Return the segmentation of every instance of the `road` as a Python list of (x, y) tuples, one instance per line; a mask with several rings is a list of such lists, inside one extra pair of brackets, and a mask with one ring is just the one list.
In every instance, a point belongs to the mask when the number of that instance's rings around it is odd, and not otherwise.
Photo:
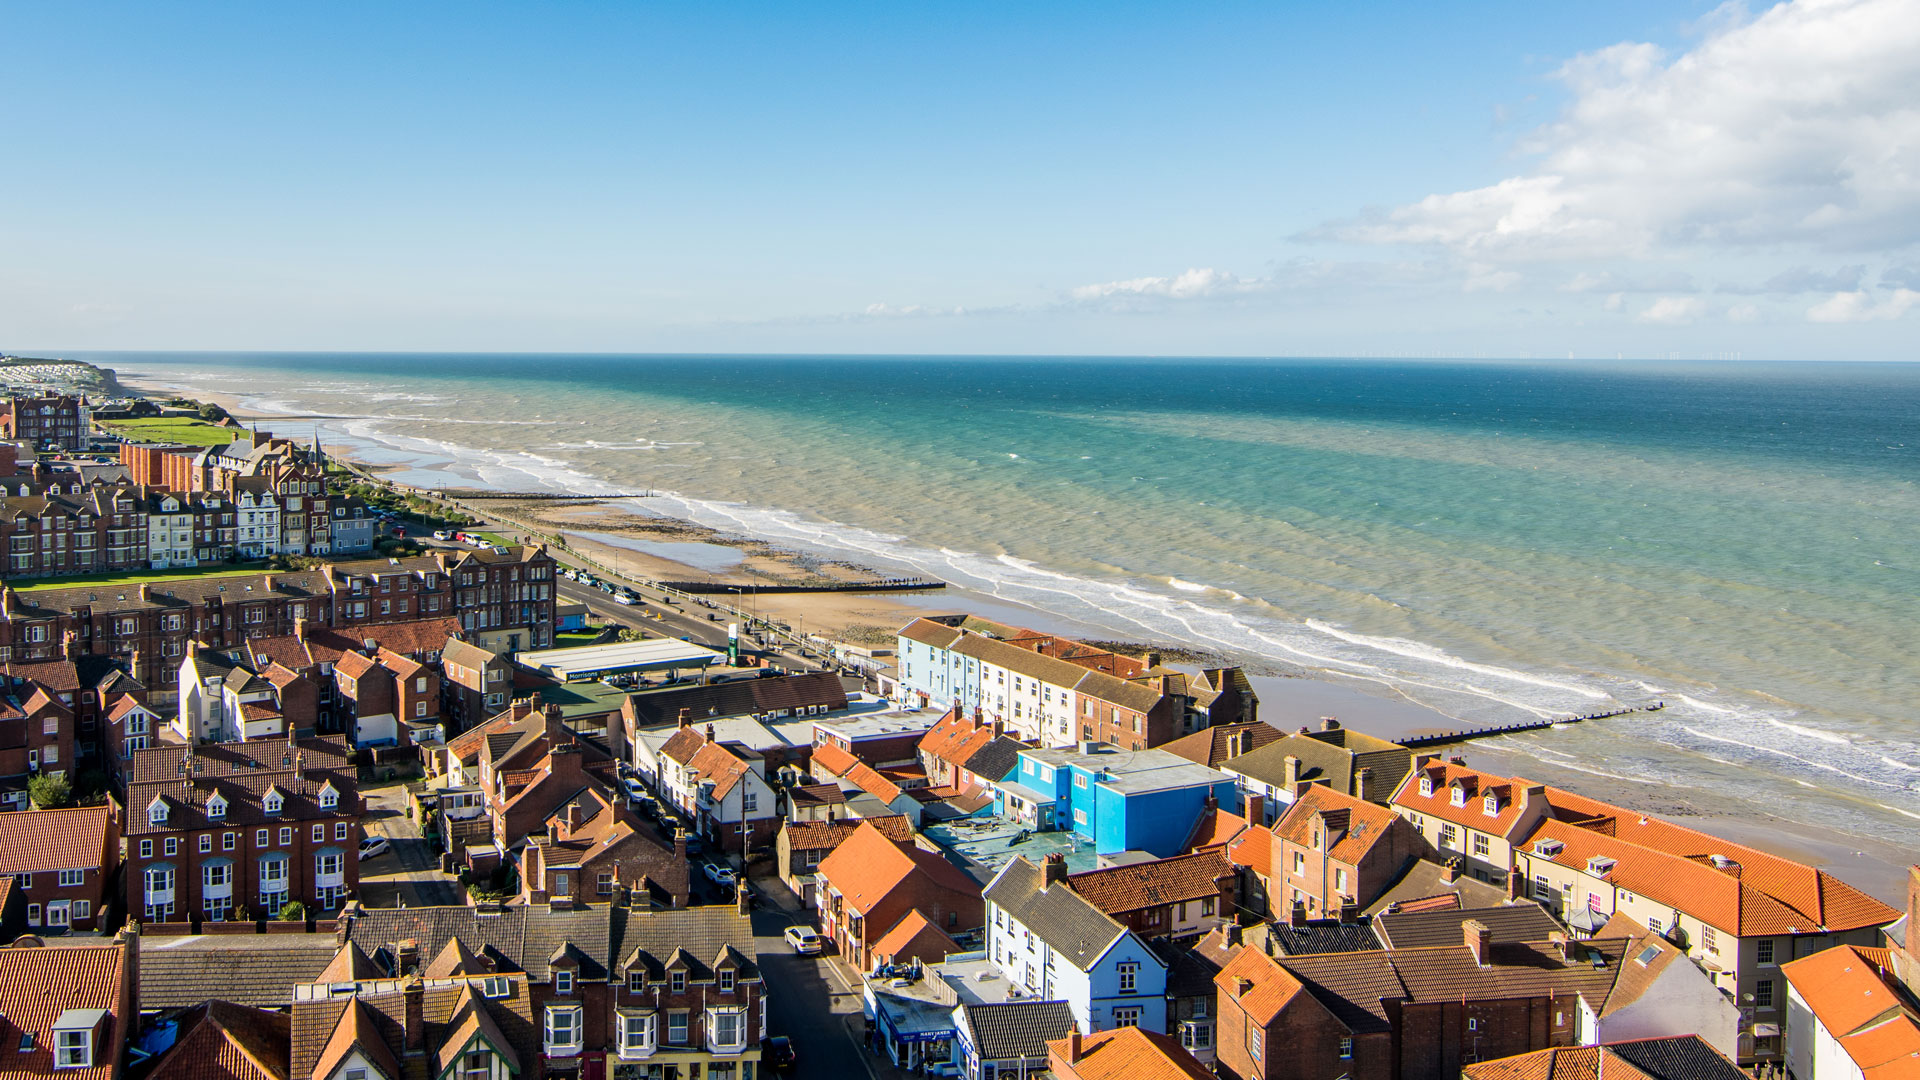
[(797, 916), (770, 906), (752, 913), (757, 960), (767, 987), (770, 1034), (791, 1037), (797, 1054), (796, 1076), (810, 1080), (872, 1080), (876, 1077), (875, 1062), (858, 1044), (855, 1033), (862, 1029), (860, 994), (850, 988), (831, 960), (823, 956), (806, 956), (794, 953), (781, 936), (787, 926), (804, 921)]
[(360, 899), (368, 908), (393, 906), (398, 902), (410, 907), (464, 904), (466, 898), (455, 879), (438, 871), (438, 860), (428, 846), (417, 823), (405, 815), (405, 786), (397, 783), (363, 790), (367, 809), (361, 823), (366, 837), (387, 837), (391, 850), (361, 864)]

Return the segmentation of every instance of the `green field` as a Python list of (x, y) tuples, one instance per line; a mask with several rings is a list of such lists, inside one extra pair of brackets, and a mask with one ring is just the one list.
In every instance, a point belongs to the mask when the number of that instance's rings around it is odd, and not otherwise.
[(129, 420), (99, 421), (98, 426), (105, 430), (129, 439), (145, 442), (214, 446), (224, 445), (245, 434), (244, 430), (217, 426), (196, 418), (178, 417), (165, 417)]
[(597, 629), (589, 631), (569, 631), (557, 632), (554, 636), (554, 648), (564, 648), (585, 646), (594, 644), (600, 637), (601, 631)]
[(109, 589), (192, 578), (248, 576), (268, 571), (268, 564), (262, 561), (240, 564), (225, 564), (203, 567), (90, 575), (80, 575), (12, 581), (7, 582), (18, 592), (29, 592), (72, 587), (94, 587)]

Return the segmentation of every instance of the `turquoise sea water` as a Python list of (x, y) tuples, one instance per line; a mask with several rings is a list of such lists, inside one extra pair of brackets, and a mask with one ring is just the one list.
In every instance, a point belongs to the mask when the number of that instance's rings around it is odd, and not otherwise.
[(861, 358), (110, 354), (89, 359), (181, 387), (237, 393), (264, 410), (339, 417), (309, 422), (368, 457), (511, 489), (662, 490), (649, 509), (804, 547), (925, 572), (1122, 637), (1179, 640), (1401, 693), (1474, 724), (1666, 701), (1658, 714), (1500, 739), (1493, 752), (1631, 784), (1682, 803), (1781, 815), (1900, 843), (1920, 832), (1920, 660), (1920, 365), (1756, 364), (1587, 366), (1416, 362)]

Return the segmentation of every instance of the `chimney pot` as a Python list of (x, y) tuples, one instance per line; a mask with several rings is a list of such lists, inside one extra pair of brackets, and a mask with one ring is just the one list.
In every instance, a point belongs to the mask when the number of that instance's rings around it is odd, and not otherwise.
[(1258, 827), (1264, 824), (1264, 796), (1257, 792), (1247, 792), (1244, 799), (1244, 816), (1250, 825)]
[(1067, 875), (1067, 868), (1063, 854), (1057, 852), (1048, 855), (1043, 862), (1043, 889), (1063, 881)]
[(1290, 926), (1296, 928), (1304, 927), (1307, 923), (1307, 911), (1304, 901), (1296, 901), (1290, 905), (1288, 920)]
[(1341, 729), (1341, 725), (1337, 718), (1332, 716), (1325, 716), (1321, 718), (1321, 729), (1324, 731), (1332, 731)]

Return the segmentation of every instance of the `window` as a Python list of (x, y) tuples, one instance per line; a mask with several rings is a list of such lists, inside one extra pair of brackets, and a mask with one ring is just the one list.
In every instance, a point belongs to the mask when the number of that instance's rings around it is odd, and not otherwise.
[(1450, 803), (1457, 807), (1464, 807), (1466, 803), (1466, 791), (1464, 785), (1457, 782), (1450, 787)]
[(1206, 1050), (1212, 1046), (1212, 1023), (1204, 1021), (1188, 1021), (1181, 1024), (1180, 1037), (1182, 1046), (1191, 1052)]
[(325, 838), (325, 827), (324, 823), (316, 823), (313, 827), (312, 840), (315, 842), (324, 842)]
[(668, 1043), (677, 1046), (686, 1044), (688, 1037), (688, 1014), (684, 1011), (676, 1011), (669, 1014), (668, 1027)]
[(1701, 931), (1701, 945), (1706, 951), (1717, 954), (1718, 950), (1715, 930), (1710, 926), (1703, 925)]
[(1303, 876), (1305, 872), (1305, 858), (1303, 853), (1295, 851), (1293, 855), (1293, 872), (1295, 876)]
[[(280, 793), (276, 790), (270, 789), (263, 798), (263, 811), (268, 814), (277, 814), (281, 812), (283, 803)], [(283, 843), (291, 840), (289, 836)]]
[(27, 921), (29, 925), (38, 927), (42, 922), (41, 905), (37, 903), (27, 904)]
[(1657, 934), (1663, 932), (1663, 927), (1661, 919), (1649, 917), (1647, 923), (1649, 930)]
[(89, 1028), (76, 1030), (56, 1030), (56, 1067), (62, 1068), (90, 1067), (92, 1054), (92, 1032)]
[(1535, 875), (1533, 886), (1533, 898), (1544, 901), (1551, 898), (1552, 890), (1548, 877), (1543, 874)]
[(1264, 1052), (1264, 1030), (1257, 1028), (1250, 1028), (1247, 1033), (1247, 1046), (1250, 1057), (1256, 1061), (1262, 1060)]
[(1344, 897), (1349, 894), (1348, 885), (1348, 875), (1346, 869), (1342, 868), (1336, 868), (1334, 877), (1335, 879), (1335, 891)]
[(346, 822), (337, 822), (335, 826), (335, 839), (341, 841), (348, 840), (350, 824)]
[(1754, 1003), (1757, 1008), (1771, 1008), (1774, 1004), (1774, 981), (1770, 979), (1762, 979), (1755, 983)]
[(157, 797), (150, 805), (148, 809), (150, 825), (161, 825), (166, 822), (168, 815), (168, 806)]
[(1490, 838), (1485, 834), (1476, 832), (1473, 836), (1473, 853), (1475, 857), (1486, 859), (1490, 857)]
[(338, 794), (329, 782), (321, 791), (319, 798), (319, 804), (322, 809), (334, 809), (338, 803)]
[(1216, 897), (1208, 896), (1201, 899), (1201, 915), (1204, 917), (1210, 917), (1215, 915), (1216, 911)]
[(1440, 845), (1444, 847), (1457, 848), (1458, 842), (1458, 833), (1456, 827), (1451, 824), (1443, 824), (1440, 831)]
[(667, 989), (671, 992), (676, 994), (685, 993), (687, 988), (687, 973), (683, 971), (675, 971), (667, 976)]
[(199, 837), (199, 851), (206, 854), (212, 850), (212, 834), (201, 834)]
[(583, 1010), (578, 1006), (549, 1006), (545, 1013), (545, 1042), (548, 1053), (577, 1051), (581, 1043), (581, 1019)]
[(1088, 819), (1085, 811), (1081, 809), (1073, 810), (1073, 817), (1076, 824), (1081, 825), (1087, 825)]
[(640, 1016), (624, 1015), (620, 1019), (620, 1031), (621, 1035), (620, 1050), (622, 1054), (638, 1054), (650, 1052), (653, 1048), (655, 1016), (651, 1015)]
[(291, 827), (281, 827), (279, 837), (279, 843), (283, 846), (291, 845), (293, 841), (293, 831)]
[(745, 1017), (743, 1012), (736, 1010), (712, 1010), (710, 1014), (711, 1029), (709, 1034), (711, 1043), (718, 1047), (737, 1047), (745, 1042)]
[(743, 791), (743, 810), (748, 812), (757, 811), (757, 793), (749, 787)]
[(153, 841), (150, 839), (143, 839), (140, 841), (139, 852), (141, 858), (151, 858), (153, 854)]
[(1338, 1049), (1338, 1055), (1341, 1060), (1350, 1060), (1353, 1056), (1353, 1039), (1350, 1037), (1344, 1037), (1339, 1040)]
[(489, 1080), (491, 1073), (491, 1052), (484, 1050), (477, 1050), (465, 1054), (462, 1062), (463, 1080)]
[(1135, 1006), (1131, 1007), (1115, 1007), (1112, 1012), (1113, 1020), (1115, 1028), (1137, 1027), (1143, 1012), (1143, 1007)]
[(1139, 964), (1131, 962), (1119, 964), (1116, 969), (1119, 979), (1119, 993), (1137, 993), (1137, 976), (1139, 969)]
[(71, 918), (77, 922), (86, 920), (90, 918), (91, 906), (90, 901), (84, 900), (74, 900), (71, 906)]
[(235, 850), (237, 841), (237, 834), (233, 832), (225, 832), (222, 838), (222, 848), (226, 851), (231, 851)]
[(270, 832), (268, 829), (258, 829), (256, 832), (256, 846), (264, 848), (269, 844)]
[(1759, 964), (1774, 964), (1774, 941), (1768, 937), (1757, 940), (1756, 959)]
[(557, 994), (573, 994), (573, 971), (555, 971), (553, 975), (553, 992)]
[(164, 841), (164, 851), (167, 856), (173, 856), (178, 853), (179, 845), (179, 838), (175, 837), (167, 837)]
[(729, 993), (733, 991), (735, 983), (735, 972), (731, 969), (723, 969), (718, 972), (718, 988), (720, 993)]
[(598, 895), (609, 896), (614, 893), (614, 876), (612, 872), (600, 872), (597, 877), (596, 888)]
[(1088, 785), (1086, 775), (1082, 773), (1076, 773), (1074, 777), (1075, 787), (1081, 789), (1086, 789)]
[(207, 816), (216, 820), (227, 816), (227, 801), (216, 794), (213, 798), (207, 800)]
[(647, 988), (647, 977), (643, 971), (629, 972), (628, 981), (628, 990), (632, 993), (644, 993)]

